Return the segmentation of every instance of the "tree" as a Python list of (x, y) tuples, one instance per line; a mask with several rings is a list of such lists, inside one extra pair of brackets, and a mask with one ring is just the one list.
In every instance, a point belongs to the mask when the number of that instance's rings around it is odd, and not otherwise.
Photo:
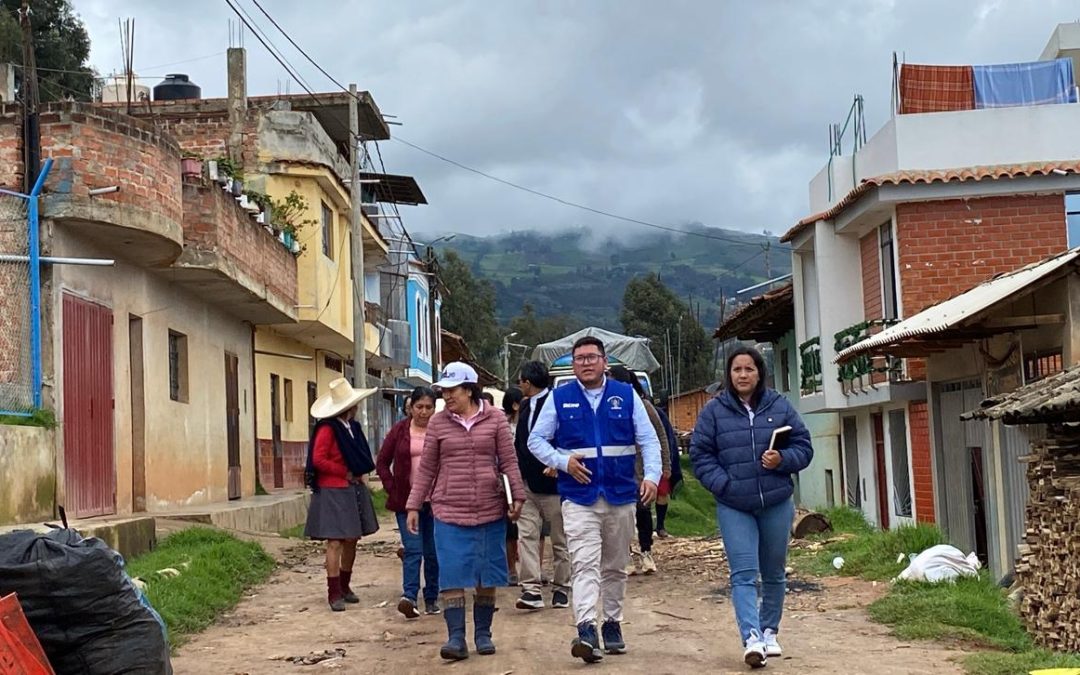
[(495, 289), (488, 280), (476, 280), (468, 263), (451, 248), (439, 255), (440, 280), (447, 289), (441, 308), (442, 325), (447, 330), (462, 336), (482, 365), (493, 368), (498, 361), (498, 353), (501, 346), (501, 338), (495, 312)]
[(508, 325), (509, 332), (518, 334), (512, 339), (515, 343), (527, 345), (530, 349), (539, 344), (557, 339), (577, 330), (572, 319), (563, 315), (559, 315), (540, 318), (536, 316), (534, 306), (530, 303), (526, 302), (523, 306), (521, 314), (511, 319)]
[[(706, 385), (712, 381), (711, 369), (712, 347), (703, 328), (687, 306), (653, 273), (630, 280), (626, 286), (620, 318), (626, 334), (648, 337), (651, 341), (650, 347), (662, 364), (674, 363), (678, 388), (684, 391)], [(659, 385), (659, 390), (670, 390), (672, 386)], [(667, 354), (667, 346), (670, 342), (671, 360)], [(670, 395), (679, 392), (667, 391)]]
[[(78, 100), (90, 101), (95, 74), (87, 64), (90, 52), (90, 38), (82, 20), (74, 13), (70, 0), (34, 0), (31, 4), (31, 22), (36, 66), (38, 70), (39, 96), (41, 101), (63, 100), (70, 96)], [(22, 39), (18, 16), (23, 0), (0, 0), (0, 63), (12, 63), (22, 66)], [(22, 79), (22, 69), (17, 67), (17, 78)]]

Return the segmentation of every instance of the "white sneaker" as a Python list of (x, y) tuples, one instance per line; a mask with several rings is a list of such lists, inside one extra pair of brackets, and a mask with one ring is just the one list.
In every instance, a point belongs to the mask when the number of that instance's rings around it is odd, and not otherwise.
[(643, 573), (646, 575), (651, 575), (657, 572), (657, 567), (652, 555), (651, 552), (643, 552), (641, 555), (641, 562)]
[(629, 576), (635, 576), (641, 572), (641, 560), (638, 553), (631, 553), (630, 559), (625, 568), (625, 573)]
[(782, 657), (782, 649), (777, 640), (777, 633), (771, 629), (765, 629), (763, 639), (765, 646), (767, 657)]
[(766, 644), (755, 629), (745, 643), (744, 662), (750, 667), (755, 669), (765, 667), (767, 661)]

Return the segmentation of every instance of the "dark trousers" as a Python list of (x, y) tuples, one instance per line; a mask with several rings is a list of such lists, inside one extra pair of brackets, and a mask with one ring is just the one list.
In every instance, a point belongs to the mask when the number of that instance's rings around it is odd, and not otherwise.
[(642, 506), (639, 502), (636, 509), (636, 523), (640, 552), (647, 552), (651, 551), (653, 540), (653, 523), (651, 507)]

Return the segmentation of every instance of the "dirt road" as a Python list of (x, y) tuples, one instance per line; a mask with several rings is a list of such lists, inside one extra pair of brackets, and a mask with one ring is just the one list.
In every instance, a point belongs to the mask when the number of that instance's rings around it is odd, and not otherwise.
[[(670, 673), (744, 673), (724, 572), (706, 555), (688, 555), (685, 540), (657, 542), (660, 574), (630, 579), (624, 632), (630, 653), (606, 657), (600, 665), (588, 666), (569, 656), (569, 643), (574, 633), (571, 611), (550, 609), (528, 614), (512, 608), (517, 589), (502, 589), (494, 627), (497, 655), (446, 664), (437, 653), (446, 636), (442, 617), (425, 617), (408, 622), (394, 610), (400, 593), (400, 563), (396, 557), (397, 533), (384, 523), (384, 531), (362, 543), (353, 584), (362, 601), (342, 613), (330, 613), (325, 600), (325, 584), (318, 547), (310, 541), (287, 549), (278, 541), (267, 548), (283, 561), (267, 584), (253, 591), (234, 611), (180, 649), (173, 662), (177, 674), (348, 673), (486, 673), (508, 675), (602, 672), (658, 675)], [(794, 582), (781, 635), (786, 657), (770, 660), (766, 673), (869, 673), (881, 675), (962, 673), (955, 660), (963, 653), (930, 643), (901, 643), (867, 618), (863, 608), (884, 589), (851, 579), (822, 579), (810, 583)], [(285, 659), (341, 649), (345, 655), (312, 665), (299, 665)]]

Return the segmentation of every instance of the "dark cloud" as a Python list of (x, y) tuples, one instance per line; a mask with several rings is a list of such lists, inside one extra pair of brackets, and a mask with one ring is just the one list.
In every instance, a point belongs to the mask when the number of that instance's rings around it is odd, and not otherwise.
[[(1037, 59), (1056, 23), (1077, 19), (1075, 6), (1063, 1), (832, 0), (739, 2), (612, 0), (456, 0), (412, 0), (394, 3), (260, 0), (297, 42), (338, 79), (371, 90), (383, 111), (397, 115), (405, 126), (392, 128), (400, 137), (485, 171), (571, 200), (650, 221), (676, 226), (695, 221), (743, 230), (781, 232), (807, 212), (807, 182), (827, 161), (827, 124), (842, 121), (855, 93), (864, 95), (871, 134), (889, 116), (892, 51), (924, 63), (990, 63)], [(234, 18), (224, 1), (86, 0), (76, 3), (93, 37), (92, 63), (104, 72), (120, 67), (117, 17), (136, 17), (136, 70), (145, 75), (187, 71), (211, 97), (224, 95), (224, 55), (176, 66), (156, 66), (221, 52), (228, 46), (228, 21)], [(382, 144), (389, 171), (415, 174), (432, 204), (406, 212), (408, 226), (415, 231), (454, 230), (480, 234), (507, 229), (587, 226), (635, 233), (638, 228), (536, 198), (463, 171), (394, 142)], [(283, 91), (288, 77), (251, 34), (246, 36), (251, 94)], [(278, 35), (248, 0), (239, 0), (316, 91), (334, 87)]]

